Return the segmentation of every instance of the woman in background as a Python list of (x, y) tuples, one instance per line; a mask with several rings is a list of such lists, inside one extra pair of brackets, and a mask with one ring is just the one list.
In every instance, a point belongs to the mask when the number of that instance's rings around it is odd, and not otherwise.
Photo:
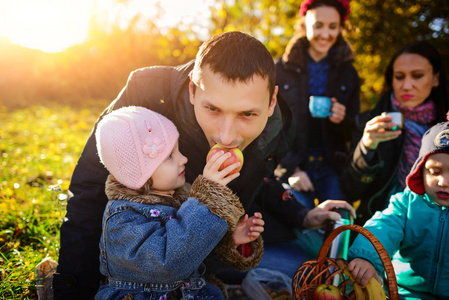
[[(344, 199), (339, 184), (339, 174), (349, 151), (352, 119), (359, 111), (359, 77), (353, 65), (353, 54), (347, 41), (343, 38), (342, 33), (345, 27), (344, 23), (350, 13), (349, 0), (305, 0), (301, 6), (297, 32), (288, 45), (282, 59), (277, 62), (277, 74), (279, 90), (279, 94), (289, 105), (296, 119), (297, 135), (293, 146), (278, 168), (277, 176), (288, 182), (297, 200), (308, 208), (313, 208), (315, 197), (320, 203), (328, 199)], [(309, 111), (309, 98), (311, 96), (326, 96), (332, 98), (331, 116), (325, 118), (314, 118)]]
[[(409, 43), (400, 48), (393, 56), (385, 71), (385, 82), (387, 89), (374, 109), (357, 116), (353, 142), (354, 150), (343, 173), (341, 184), (348, 201), (362, 200), (358, 212), (357, 223), (363, 225), (375, 212), (386, 208), (390, 196), (404, 190), (406, 177), (418, 155), (422, 136), (430, 127), (439, 122), (445, 121), (447, 112), (449, 108), (449, 101), (445, 85), (446, 79), (444, 71), (438, 51), (427, 42), (420, 41)], [(402, 129), (397, 128), (388, 112), (401, 112), (405, 121)]]
[[(349, 2), (345, 0), (307, 0), (302, 3), (299, 13), (298, 31), (289, 43), (283, 56), (276, 64), (278, 94), (291, 108), (297, 132), (291, 148), (277, 169), (274, 175), (290, 190), (299, 202), (310, 209), (315, 208), (314, 199), (318, 198), (322, 202), (316, 209), (321, 209), (326, 199), (344, 199), (339, 186), (338, 174), (348, 154), (351, 137), (351, 118), (359, 112), (359, 77), (352, 64), (353, 54), (348, 44), (342, 36), (345, 21), (350, 13)], [(266, 218), (265, 237), (270, 236), (285, 240), (285, 242), (276, 244), (264, 243), (264, 255), (259, 266), (279, 270), (293, 277), (298, 266), (304, 261), (315, 258), (323, 240), (323, 230), (302, 230), (311, 227), (305, 223), (300, 227), (296, 227), (286, 222), (269, 223), (276, 222)], [(308, 108), (310, 95), (332, 97), (331, 116), (324, 118), (312, 118)], [(267, 190), (282, 189), (281, 182), (274, 180), (267, 180)], [(339, 204), (339, 207), (345, 207), (353, 213), (352, 206)], [(333, 213), (335, 220), (339, 218), (338, 213)]]

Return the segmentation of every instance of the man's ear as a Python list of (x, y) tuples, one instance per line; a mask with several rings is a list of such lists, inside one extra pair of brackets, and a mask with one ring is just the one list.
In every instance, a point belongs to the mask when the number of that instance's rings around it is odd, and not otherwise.
[(269, 109), (268, 113), (269, 115), (267, 116), (271, 117), (273, 115), (275, 107), (276, 107), (277, 101), (278, 86), (276, 85), (274, 90), (273, 95), (270, 101)]
[(194, 105), (194, 84), (190, 79), (189, 86), (189, 100), (192, 105)]

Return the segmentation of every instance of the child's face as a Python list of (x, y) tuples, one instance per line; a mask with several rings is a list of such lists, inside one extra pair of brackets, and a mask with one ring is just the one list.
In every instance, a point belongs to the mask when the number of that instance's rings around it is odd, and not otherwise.
[(178, 140), (175, 145), (171, 154), (167, 158), (164, 162), (162, 162), (153, 174), (151, 178), (153, 179), (152, 189), (156, 190), (165, 191), (171, 190), (179, 188), (184, 185), (185, 181), (185, 165), (188, 161), (186, 157), (179, 152)]
[(437, 153), (429, 156), (424, 166), (423, 171), (423, 179), (425, 190), (431, 199), (436, 203), (441, 206), (449, 207), (449, 153)]

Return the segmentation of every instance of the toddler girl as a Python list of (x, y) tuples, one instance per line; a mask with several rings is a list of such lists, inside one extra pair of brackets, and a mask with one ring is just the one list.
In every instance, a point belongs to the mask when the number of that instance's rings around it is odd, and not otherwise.
[(213, 156), (206, 165), (203, 173), (193, 183), (191, 189), (185, 182), (185, 166), (187, 159), (178, 149), (178, 132), (174, 124), (164, 116), (142, 107), (129, 106), (118, 109), (105, 116), (99, 123), (96, 132), (97, 149), (100, 159), (110, 173), (106, 183), (106, 194), (109, 200), (103, 216), (103, 229), (100, 244), (100, 270), (107, 278), (107, 282), (100, 287), (95, 299), (224, 299), (226, 294), (223, 284), (216, 278), (207, 274), (203, 261), (214, 249), (229, 266), (242, 270), (246, 270), (258, 264), (261, 258), (263, 249), (260, 236), (264, 223), (259, 212), (248, 219), (238, 198), (225, 185), (240, 175), (229, 173), (240, 165), (236, 163), (218, 172), (221, 164), (229, 157), (229, 153), (220, 152)]

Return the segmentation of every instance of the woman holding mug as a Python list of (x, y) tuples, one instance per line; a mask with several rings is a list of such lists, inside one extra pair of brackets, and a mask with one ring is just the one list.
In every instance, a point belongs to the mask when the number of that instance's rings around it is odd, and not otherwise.
[[(374, 109), (356, 117), (356, 124), (357, 128), (354, 132), (354, 150), (351, 155), (342, 177), (342, 188), (349, 201), (361, 200), (356, 221), (361, 225), (377, 211), (385, 208), (391, 195), (397, 192), (403, 191), (406, 186), (405, 179), (418, 155), (423, 134), (433, 125), (446, 120), (446, 113), (449, 108), (449, 101), (445, 85), (446, 79), (438, 51), (426, 42), (419, 41), (406, 44), (395, 53), (387, 67), (385, 74), (385, 82), (387, 89)], [(403, 127), (393, 121), (391, 112), (400, 112), (404, 118)]]
[[(345, 27), (344, 23), (350, 13), (349, 0), (305, 0), (301, 5), (296, 35), (291, 39), (282, 57), (277, 63), (277, 75), (279, 94), (289, 105), (296, 121), (297, 133), (292, 147), (277, 169), (275, 175), (283, 181), (288, 183), (296, 199), (306, 207), (313, 208), (316, 197), (320, 203), (328, 199), (344, 199), (339, 184), (339, 174), (349, 151), (352, 119), (359, 111), (359, 77), (353, 65), (353, 53), (342, 34)], [(317, 98), (325, 95), (331, 102), (330, 114), (318, 116), (311, 105), (309, 111), (309, 98)]]

